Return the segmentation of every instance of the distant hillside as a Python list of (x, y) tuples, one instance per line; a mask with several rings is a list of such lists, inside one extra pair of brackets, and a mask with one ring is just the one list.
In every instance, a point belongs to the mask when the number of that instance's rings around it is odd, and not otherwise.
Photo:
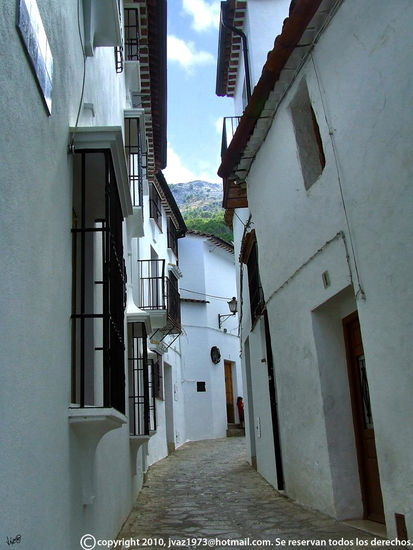
[(222, 185), (217, 183), (213, 183), (198, 180), (186, 183), (170, 184), (170, 188), (181, 211), (188, 229), (198, 230), (204, 232), (210, 233), (227, 241), (232, 243), (233, 237), (232, 233), (224, 222), (224, 211), (221, 206), (222, 202)]

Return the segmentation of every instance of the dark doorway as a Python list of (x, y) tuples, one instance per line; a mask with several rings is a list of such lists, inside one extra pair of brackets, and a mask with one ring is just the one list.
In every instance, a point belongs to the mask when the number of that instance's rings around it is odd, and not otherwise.
[(233, 382), (232, 377), (232, 362), (224, 360), (225, 378), (226, 401), (227, 415), (227, 421), (229, 424), (235, 422), (234, 411)]
[(375, 442), (374, 427), (369, 392), (365, 359), (359, 321), (357, 311), (343, 319), (343, 324), (345, 337), (350, 388), (359, 469), (365, 519), (383, 523), (385, 522), (381, 489)]

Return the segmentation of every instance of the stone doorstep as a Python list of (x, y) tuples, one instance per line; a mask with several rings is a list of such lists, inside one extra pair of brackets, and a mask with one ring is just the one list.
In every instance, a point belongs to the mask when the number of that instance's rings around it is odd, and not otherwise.
[(245, 436), (245, 428), (243, 428), (238, 424), (228, 423), (227, 427), (227, 431), (226, 433), (227, 437), (241, 437)]

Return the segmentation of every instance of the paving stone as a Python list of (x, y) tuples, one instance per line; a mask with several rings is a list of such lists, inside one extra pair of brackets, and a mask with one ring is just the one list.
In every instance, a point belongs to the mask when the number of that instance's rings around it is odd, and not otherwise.
[[(332, 519), (325, 515), (298, 505), (276, 491), (247, 463), (245, 452), (245, 438), (234, 437), (226, 439), (210, 440), (185, 444), (168, 457), (155, 464), (149, 469), (146, 480), (129, 517), (117, 538), (125, 543), (118, 548), (133, 548), (133, 541), (140, 540), (140, 547), (146, 542), (145, 548), (156, 550), (170, 547), (191, 548), (239, 548), (254, 547), (251, 542), (268, 540), (273, 548), (288, 549), (296, 548), (294, 542), (309, 541), (298, 548), (325, 548), (339, 550), (353, 548), (378, 549), (372, 542), (376, 537)], [(357, 539), (364, 541), (362, 546), (356, 544)], [(195, 541), (196, 537), (206, 540)], [(152, 543), (149, 539), (159, 539)], [(246, 544), (249, 537), (250, 545)]]

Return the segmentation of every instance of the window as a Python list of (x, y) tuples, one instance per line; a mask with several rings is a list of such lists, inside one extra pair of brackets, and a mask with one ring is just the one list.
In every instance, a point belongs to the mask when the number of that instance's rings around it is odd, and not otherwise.
[(168, 246), (174, 253), (177, 258), (178, 256), (178, 242), (177, 231), (174, 224), (172, 220), (172, 218), (168, 217)]
[(123, 252), (122, 233), (123, 218), (111, 153), (107, 151), (79, 151), (74, 160), (72, 249), (73, 257), (72, 308), (72, 400), (82, 406), (113, 407), (125, 414), (124, 331), (124, 311), (126, 303), (125, 283), (126, 275)]
[(325, 165), (325, 158), (322, 141), (318, 124), (311, 102), (306, 83), (304, 79), (300, 84), (297, 92), (290, 106), (298, 150), (305, 188), (309, 189), (322, 173)]
[(206, 383), (203, 381), (198, 381), (197, 384), (197, 392), (206, 392)]
[(153, 371), (152, 369), (153, 377), (153, 392), (155, 397), (162, 400), (164, 399), (163, 392), (163, 378), (162, 371), (163, 373), (162, 363), (162, 359), (161, 355), (155, 352), (157, 356), (157, 360), (153, 360)]
[(262, 314), (264, 307), (264, 297), (260, 279), (258, 263), (258, 254), (257, 241), (254, 241), (251, 248), (247, 262), (249, 290), (252, 323)]
[(170, 271), (167, 281), (167, 300), (168, 318), (180, 331), (181, 323), (180, 300), (180, 296), (178, 288), (178, 280), (176, 276)]
[(129, 388), (129, 417), (130, 435), (134, 436), (141, 435), (148, 435), (150, 427), (150, 418), (149, 403), (150, 399), (149, 388), (149, 377), (147, 351), (147, 336), (144, 323), (128, 323), (128, 366)]
[(125, 120), (125, 147), (128, 165), (129, 180), (132, 203), (133, 207), (143, 206), (143, 176), (142, 153), (142, 141), (140, 127), (140, 121), (139, 117), (127, 117)]
[(150, 202), (150, 216), (155, 222), (162, 232), (162, 216), (161, 203), (161, 199), (154, 185), (155, 184), (151, 184), (150, 189), (149, 204)]

